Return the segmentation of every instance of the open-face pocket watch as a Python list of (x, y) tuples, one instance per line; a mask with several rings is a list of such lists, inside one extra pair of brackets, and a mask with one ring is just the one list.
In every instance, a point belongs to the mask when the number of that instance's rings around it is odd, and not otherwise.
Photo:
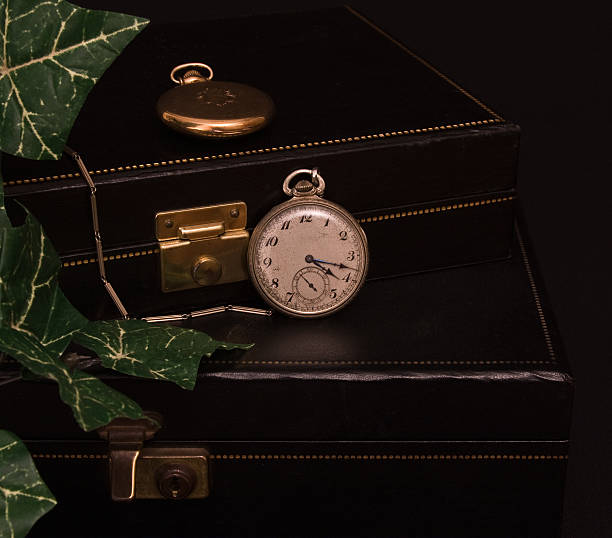
[[(258, 224), (252, 233), (247, 254), (248, 268), (253, 284), (264, 299), (275, 309), (293, 317), (308, 318), (326, 316), (346, 306), (356, 295), (365, 281), (369, 262), (367, 239), (360, 225), (345, 208), (322, 198), (326, 184), (316, 168), (296, 170), (287, 176), (283, 184), (283, 190), (291, 199), (272, 208)], [(308, 177), (298, 181), (291, 187), (292, 183), (299, 175)]]

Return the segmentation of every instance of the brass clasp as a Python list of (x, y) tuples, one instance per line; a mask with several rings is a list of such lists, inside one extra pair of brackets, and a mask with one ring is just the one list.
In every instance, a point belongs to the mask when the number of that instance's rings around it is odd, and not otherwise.
[(159, 242), (161, 265), (161, 290), (167, 292), (239, 281), (247, 279), (246, 254), (250, 233), (246, 230), (247, 208), (244, 202), (227, 203), (158, 213), (155, 220), (156, 236)]
[(208, 453), (203, 447), (171, 446), (159, 446), (143, 447), (144, 442), (151, 439), (161, 426), (161, 415), (148, 412), (147, 418), (136, 420), (125, 418), (118, 418), (98, 430), (99, 436), (108, 441), (111, 497), (113, 501), (131, 501), (135, 499), (192, 499), (209, 497), (208, 463)]
[(149, 413), (148, 418), (136, 420), (125, 418), (118, 418), (98, 430), (99, 436), (108, 441), (109, 447), (110, 480), (111, 484), (111, 496), (114, 501), (128, 501), (134, 498), (136, 466), (136, 462), (145, 441), (152, 438), (161, 426), (161, 416)]

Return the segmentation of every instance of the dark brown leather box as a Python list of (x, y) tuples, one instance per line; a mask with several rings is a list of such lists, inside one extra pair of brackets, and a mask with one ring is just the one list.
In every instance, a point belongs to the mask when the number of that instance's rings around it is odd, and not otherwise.
[[(108, 276), (132, 315), (148, 315), (252, 299), (252, 290), (247, 282), (163, 294), (160, 290), (159, 252), (154, 225), (156, 212), (241, 200), (249, 206), (247, 228), (252, 228), (271, 207), (283, 200), (282, 180), (293, 169), (318, 166), (327, 183), (326, 197), (346, 207), (361, 221), (371, 245), (371, 279), (508, 257), (511, 244), (519, 129), (393, 39), (349, 9), (340, 8), (297, 15), (279, 15), (178, 25), (151, 25), (127, 48), (94, 88), (73, 129), (68, 145), (81, 154), (96, 184)], [(98, 318), (116, 314), (98, 281), (87, 187), (71, 158), (38, 162), (4, 156), (3, 165), (7, 198), (19, 200), (39, 218), (63, 258), (62, 284), (70, 299), (88, 316)], [(169, 70), (186, 61), (204, 61), (214, 67), (216, 79), (246, 83), (265, 91), (276, 101), (277, 117), (264, 130), (245, 137), (222, 141), (196, 139), (173, 132), (159, 121), (154, 111), (157, 98), (170, 87)]]
[[(107, 486), (108, 452), (105, 442), (78, 429), (68, 408), (60, 402), (55, 384), (25, 381), (6, 384), (0, 392), (0, 408), (13, 410), (3, 417), (3, 425), (26, 439), (42, 475), (58, 498), (58, 506), (34, 526), (31, 536), (320, 536), (546, 537), (559, 536), (572, 402), (572, 384), (551, 314), (525, 244), (518, 235), (512, 259), (368, 282), (350, 307), (327, 319), (306, 322), (277, 315), (267, 319), (233, 313), (198, 321), (198, 327), (218, 338), (257, 344), (248, 352), (219, 352), (201, 364), (198, 383), (193, 393), (169, 384), (98, 371), (109, 383), (164, 416), (164, 426), (148, 445), (199, 446), (209, 450), (210, 497), (204, 500), (111, 502)], [(9, 364), (1, 375), (14, 375)]]
[[(23, 379), (0, 387), (3, 426), (25, 438), (43, 477), (59, 500), (58, 506), (36, 524), (30, 536), (211, 536), (290, 536), (546, 537), (559, 536), (568, 448), (573, 384), (531, 254), (515, 225), (515, 184), (519, 129), (349, 8), (293, 15), (279, 15), (184, 25), (151, 26), (128, 47), (95, 87), (73, 129), (68, 145), (82, 155), (97, 186), (108, 276), (132, 315), (148, 315), (230, 303), (260, 305), (248, 281), (162, 294), (154, 223), (157, 212), (239, 200), (247, 202), (249, 229), (282, 197), (281, 180), (294, 169), (318, 166), (327, 183), (326, 197), (345, 206), (359, 219), (369, 239), (372, 260), (369, 280), (351, 305), (329, 318), (308, 321), (230, 313), (185, 321), (221, 340), (256, 344), (246, 352), (220, 352), (202, 362), (195, 391), (93, 368), (95, 373), (151, 411), (162, 413), (164, 425), (147, 446), (195, 446), (207, 449), (211, 496), (203, 500), (111, 502), (108, 488), (109, 447), (96, 433), (81, 432), (51, 383)], [(36, 162), (2, 156), (7, 198), (26, 205), (41, 221), (62, 257), (62, 285), (72, 301), (91, 318), (117, 315), (98, 280), (87, 189), (72, 160)], [(188, 138), (166, 128), (155, 116), (155, 100), (170, 87), (170, 68), (189, 60), (211, 63), (217, 79), (247, 83), (272, 95), (278, 112), (271, 125), (253, 135), (233, 140), (211, 141)], [(0, 380), (13, 376), (18, 366), (11, 361), (1, 364)]]

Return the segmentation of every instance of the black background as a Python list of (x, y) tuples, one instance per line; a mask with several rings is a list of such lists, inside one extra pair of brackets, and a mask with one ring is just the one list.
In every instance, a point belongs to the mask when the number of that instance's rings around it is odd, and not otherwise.
[[(610, 174), (610, 86), (607, 79), (610, 66), (610, 19), (587, 3), (541, 3), (399, 2), (395, 3), (367, 0), (352, 0), (352, 5), (506, 118), (522, 126), (519, 178), (519, 189), (529, 231), (576, 380), (576, 395), (564, 525), (564, 537), (612, 537), (612, 405), (608, 396), (612, 386), (612, 332), (610, 235), (612, 220), (612, 178)], [(324, 8), (343, 4), (339, 2), (285, 0), (262, 2), (190, 2), (183, 0), (163, 2), (104, 0), (76, 0), (81, 6), (127, 12), (147, 17), (158, 23)], [(365, 77), (368, 58), (363, 58)]]

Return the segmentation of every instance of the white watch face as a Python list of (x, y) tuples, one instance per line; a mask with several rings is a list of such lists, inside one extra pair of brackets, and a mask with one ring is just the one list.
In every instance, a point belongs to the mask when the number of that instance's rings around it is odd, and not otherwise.
[(281, 311), (301, 317), (312, 317), (331, 313), (346, 304), (357, 292), (364, 281), (368, 263), (367, 243), (365, 235), (357, 223), (339, 207), (329, 202), (300, 200), (284, 207), (280, 206), (267, 215), (254, 232), (250, 247), (249, 267), (253, 280), (266, 300)]

